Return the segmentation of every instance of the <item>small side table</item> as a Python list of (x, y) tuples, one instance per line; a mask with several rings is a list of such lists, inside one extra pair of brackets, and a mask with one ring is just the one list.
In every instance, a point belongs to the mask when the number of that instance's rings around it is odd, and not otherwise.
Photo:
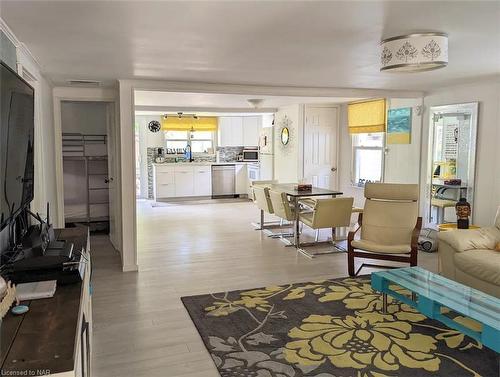
[[(461, 229), (457, 229), (457, 224), (455, 223), (443, 223), (445, 224), (440, 224), (438, 225), (438, 229), (441, 233), (441, 231), (456, 230), (463, 230)], [(469, 225), (469, 228), (467, 229), (479, 229), (480, 227), (481, 226), (473, 225)]]

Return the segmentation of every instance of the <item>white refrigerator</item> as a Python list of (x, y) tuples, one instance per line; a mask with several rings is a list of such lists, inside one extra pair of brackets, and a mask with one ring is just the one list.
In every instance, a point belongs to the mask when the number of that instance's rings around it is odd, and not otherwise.
[(266, 127), (261, 129), (259, 140), (260, 156), (260, 180), (274, 180), (274, 126), (271, 127)]

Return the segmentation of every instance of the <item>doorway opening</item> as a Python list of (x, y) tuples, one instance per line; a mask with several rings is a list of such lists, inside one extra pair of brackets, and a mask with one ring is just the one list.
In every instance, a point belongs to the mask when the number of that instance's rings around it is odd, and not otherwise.
[(109, 233), (112, 210), (110, 207), (112, 203), (110, 191), (114, 179), (111, 173), (113, 170), (110, 166), (113, 160), (111, 149), (109, 133), (112, 132), (114, 121), (114, 103), (97, 101), (66, 101), (61, 101), (61, 118), (62, 140), (64, 199), (64, 219), (66, 228), (82, 225), (88, 226), (91, 232)]

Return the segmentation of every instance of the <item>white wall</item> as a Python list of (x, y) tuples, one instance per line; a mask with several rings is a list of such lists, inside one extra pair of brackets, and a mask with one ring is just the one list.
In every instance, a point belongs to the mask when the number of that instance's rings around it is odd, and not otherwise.
[(107, 135), (107, 103), (103, 102), (94, 102), (88, 101), (84, 102), (66, 101), (62, 101), (61, 106), (61, 113), (62, 133), (79, 133), (87, 135)]
[(150, 132), (147, 126), (150, 121), (155, 120), (161, 122), (161, 115), (135, 115), (135, 121), (136, 131), (139, 135), (139, 143), (141, 159), (140, 176), (141, 174), (141, 198), (148, 198), (148, 183), (147, 160), (147, 148), (154, 147), (165, 147), (164, 132), (155, 132), (157, 133)]
[(427, 154), (429, 138), (429, 121), (430, 107), (434, 106), (473, 102), (479, 102), (478, 131), (476, 162), (475, 190), (473, 208), (473, 223), (480, 225), (488, 225), (492, 224), (497, 208), (500, 204), (500, 77), (492, 80), (451, 87), (429, 93), (424, 99), (425, 110), (424, 117), (424, 124), (422, 138), (422, 150), (421, 161), (422, 167), (421, 184), (425, 185), (427, 175), (431, 173), (427, 172)]
[[(274, 159), (274, 165), (275, 179), (283, 183), (292, 182), (296, 182), (303, 177), (303, 142), (304, 120), (304, 105), (290, 105), (278, 109), (275, 115)], [(286, 147), (282, 146), (280, 139), (280, 135), (282, 122), (285, 116), (290, 120), (289, 126), (290, 132), (290, 140)]]
[(422, 114), (419, 115), (417, 106), (422, 106), (423, 102), (421, 98), (413, 99), (404, 99), (392, 98), (388, 100), (389, 109), (412, 107), (412, 119), (410, 144), (387, 144), (385, 159), (384, 181), (390, 183), (411, 183), (418, 184), (420, 177), (420, 164), (419, 164), (421, 149)]

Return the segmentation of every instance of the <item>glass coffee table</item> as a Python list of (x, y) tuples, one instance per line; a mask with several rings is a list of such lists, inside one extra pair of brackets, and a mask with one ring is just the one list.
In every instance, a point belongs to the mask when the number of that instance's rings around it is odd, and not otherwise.
[[(495, 351), (500, 353), (500, 299), (489, 295), (431, 272), (419, 267), (407, 267), (371, 273), (371, 285), (373, 289), (382, 293), (384, 313), (387, 309), (387, 294), (415, 308), (429, 318), (440, 321), (449, 327), (459, 331), (482, 343), (482, 344)], [(477, 332), (456, 322), (441, 312), (442, 306), (452, 311), (468, 317), (482, 324), (482, 332)], [(390, 285), (396, 285), (404, 288), (411, 292), (411, 298), (401, 294), (389, 288)]]

